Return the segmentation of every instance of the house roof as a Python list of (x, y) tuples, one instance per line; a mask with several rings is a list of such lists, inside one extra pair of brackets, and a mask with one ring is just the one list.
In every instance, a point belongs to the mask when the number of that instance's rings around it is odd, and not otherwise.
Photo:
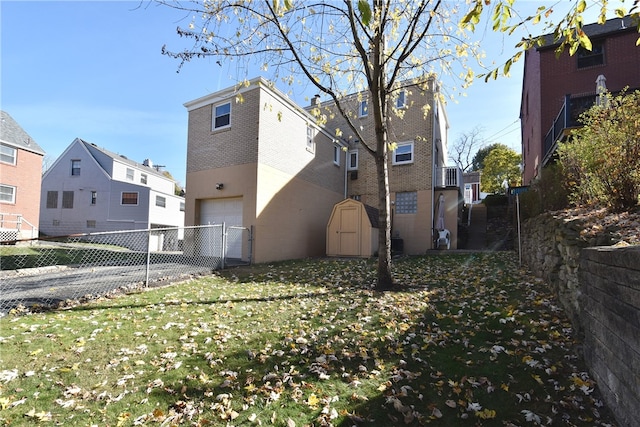
[(141, 164), (129, 159), (124, 155), (112, 152), (104, 148), (96, 146), (96, 144), (85, 141), (80, 138), (77, 138), (78, 141), (85, 145), (90, 154), (92, 150), (96, 150), (100, 152), (117, 161), (133, 167), (147, 171), (150, 174), (168, 179), (170, 179), (161, 172), (157, 170), (152, 166), (151, 167)]
[(1, 116), (0, 135), (0, 140), (4, 143), (15, 147), (21, 149), (42, 155), (46, 153), (15, 120), (5, 111), (0, 111)]
[[(631, 16), (624, 16), (626, 17), (609, 19), (603, 24), (594, 23), (585, 25), (582, 28), (590, 39), (595, 39), (616, 33), (631, 31), (636, 31), (637, 23), (634, 23)], [(538, 47), (537, 50), (543, 50), (558, 46), (563, 39), (555, 40), (553, 32), (542, 36), (543, 46)]]

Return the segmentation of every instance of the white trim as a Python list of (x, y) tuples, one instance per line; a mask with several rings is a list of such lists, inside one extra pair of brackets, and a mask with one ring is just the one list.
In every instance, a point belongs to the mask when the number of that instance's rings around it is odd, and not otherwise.
[[(6, 147), (13, 150), (13, 162), (8, 162), (0, 160), (0, 163), (11, 165), (14, 165), (14, 167), (17, 163), (17, 158), (18, 150), (16, 147), (10, 146), (6, 144), (2, 143), (3, 144), (0, 144), (2, 147)], [(1, 156), (0, 158), (1, 160)]]
[[(352, 149), (347, 151), (347, 170), (350, 171), (358, 170), (359, 162), (359, 157), (358, 150), (356, 149)], [(355, 154), (355, 166), (351, 166), (351, 156)]]
[(1, 187), (5, 187), (10, 189), (12, 190), (11, 195), (12, 200), (10, 201), (4, 200), (0, 200), (0, 203), (9, 204), (15, 204), (16, 198), (16, 191), (17, 187), (15, 186), (10, 185), (6, 184), (0, 184)]
[(334, 140), (333, 149), (333, 164), (337, 166), (340, 166), (340, 159), (341, 155), (340, 154), (342, 150), (341, 145), (337, 143)]
[[(409, 164), (414, 163), (415, 155), (415, 150), (414, 141), (408, 141), (406, 142), (398, 143), (392, 154), (392, 165), (398, 165)], [(405, 147), (410, 145), (410, 152), (411, 158), (410, 160), (398, 161), (396, 159), (397, 154), (397, 150), (401, 147)], [(401, 153), (401, 155), (406, 154), (410, 154), (408, 153)]]
[[(230, 128), (232, 123), (232, 104), (230, 100), (225, 100), (227, 101), (216, 103), (218, 104), (212, 104), (212, 114), (211, 131), (218, 131), (224, 129)], [(225, 116), (228, 115), (229, 119), (227, 124), (217, 127), (216, 126), (216, 119), (219, 117), (223, 117)], [(225, 105), (229, 105), (229, 111), (227, 114), (223, 114), (219, 116), (216, 113), (217, 108)]]
[[(122, 206), (138, 206), (139, 204), (139, 192), (137, 191), (121, 191), (120, 204)], [(123, 203), (123, 197), (124, 193), (129, 193), (136, 194), (136, 202), (135, 204), (129, 203)]]

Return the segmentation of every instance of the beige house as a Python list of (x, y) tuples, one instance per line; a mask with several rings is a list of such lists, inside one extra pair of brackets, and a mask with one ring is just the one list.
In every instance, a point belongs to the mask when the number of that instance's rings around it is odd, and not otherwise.
[[(335, 205), (349, 197), (373, 206), (377, 205), (374, 161), (346, 131), (346, 126), (336, 118), (319, 127), (310, 111), (312, 107), (331, 108), (330, 103), (319, 104), (316, 98), (313, 105), (304, 109), (295, 104), (266, 80), (257, 77), (243, 87), (226, 89), (186, 103), (188, 114), (188, 138), (185, 225), (215, 224), (236, 225), (252, 229), (253, 242), (241, 242), (236, 256), (256, 263), (325, 255), (327, 226)], [(451, 230), (454, 249), (457, 224), (460, 177), (444, 166), (446, 151), (447, 118), (435, 92), (435, 81), (429, 80), (426, 85), (405, 87), (396, 101), (404, 114), (392, 118), (391, 134), (397, 145), (391, 160), (390, 175), (393, 206), (393, 235), (406, 254), (421, 254), (434, 246), (434, 191), (447, 193), (446, 225)], [(354, 96), (354, 111), (358, 112), (358, 119), (369, 136), (372, 132), (372, 120), (366, 116), (366, 107)], [(335, 138), (337, 126), (344, 131), (341, 139)]]

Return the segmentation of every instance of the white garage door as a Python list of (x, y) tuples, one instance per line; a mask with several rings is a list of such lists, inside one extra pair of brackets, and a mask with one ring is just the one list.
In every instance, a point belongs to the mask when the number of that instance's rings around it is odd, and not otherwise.
[[(242, 198), (230, 198), (228, 199), (218, 199), (202, 200), (200, 206), (200, 213), (201, 225), (216, 224), (220, 224), (224, 223), (226, 227), (233, 226), (242, 226)], [(242, 256), (242, 233), (235, 232), (227, 234), (227, 248), (226, 253), (228, 258), (235, 258), (240, 259)]]

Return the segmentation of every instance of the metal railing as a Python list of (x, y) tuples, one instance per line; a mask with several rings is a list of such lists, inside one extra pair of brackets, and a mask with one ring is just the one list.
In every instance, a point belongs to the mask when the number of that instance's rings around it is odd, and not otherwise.
[[(32, 239), (36, 237), (38, 232), (37, 227), (24, 218), (22, 214), (6, 213), (0, 213), (0, 240), (25, 239)], [(23, 224), (29, 227), (29, 231), (23, 229)]]
[(442, 167), (436, 168), (436, 178), (435, 187), (455, 187), (460, 188), (463, 182), (462, 179), (462, 173), (461, 169), (456, 166), (449, 167)]
[(21, 245), (26, 241), (4, 242), (0, 249), (2, 256), (0, 266), (0, 315), (19, 307), (55, 307), (68, 301), (90, 299), (123, 290), (152, 286), (157, 284), (184, 280), (199, 275), (209, 274), (228, 265), (251, 264), (252, 243), (252, 229), (243, 227), (227, 227), (223, 224), (210, 225), (82, 234), (28, 242), (29, 246)]

